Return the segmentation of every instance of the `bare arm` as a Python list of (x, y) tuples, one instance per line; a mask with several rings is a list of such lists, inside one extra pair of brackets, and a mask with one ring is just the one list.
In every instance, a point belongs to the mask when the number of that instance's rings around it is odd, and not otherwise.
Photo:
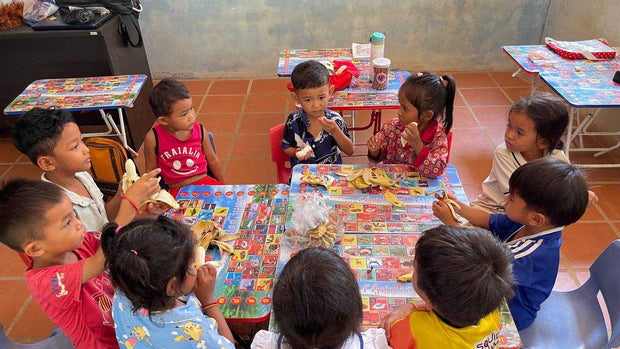
[(205, 136), (202, 143), (202, 149), (205, 155), (207, 160), (207, 164), (209, 168), (212, 172), (216, 179), (225, 184), (225, 180), (222, 167), (219, 158), (215, 152), (208, 138), (207, 131), (205, 130), (203, 125), (200, 125), (202, 129)]
[(145, 167), (145, 171), (148, 172), (156, 168), (157, 168), (157, 155), (155, 152), (155, 146), (156, 142), (154, 133), (151, 129), (145, 136), (144, 145)]

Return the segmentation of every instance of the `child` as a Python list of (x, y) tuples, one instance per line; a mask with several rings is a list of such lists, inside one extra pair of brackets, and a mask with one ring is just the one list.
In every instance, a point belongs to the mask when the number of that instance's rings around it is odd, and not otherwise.
[[(513, 253), (513, 269), (516, 280), (516, 296), (508, 303), (519, 332), (531, 325), (541, 304), (549, 295), (554, 285), (559, 266), (561, 237), (564, 226), (574, 223), (583, 215), (589, 199), (585, 181), (578, 169), (571, 165), (560, 160), (548, 157), (529, 162), (516, 169), (509, 180), (510, 191), (505, 204), (506, 214), (490, 214), (480, 209), (460, 203), (461, 209), (457, 212), (474, 225), (487, 229), (503, 241), (507, 242)], [(436, 200), (433, 204), (433, 212), (444, 224), (457, 225), (445, 203)]]
[(146, 219), (135, 221), (122, 228), (112, 222), (104, 227), (101, 239), (106, 262), (113, 284), (117, 289), (112, 306), (112, 312), (115, 324), (116, 337), (120, 344), (133, 348), (150, 348), (154, 345), (163, 348), (234, 348), (232, 335), (214, 299), (213, 292), (217, 273), (215, 268), (208, 264), (196, 267), (193, 233), (183, 224), (163, 216), (156, 219)]
[(360, 333), (359, 329), (362, 322), (362, 302), (357, 281), (347, 263), (332, 251), (321, 248), (309, 248), (300, 251), (285, 265), (274, 286), (272, 314), (274, 323), (281, 334), (261, 330), (255, 336), (250, 348), (257, 349), (274, 349), (347, 348), (388, 348), (387, 339), (382, 329), (372, 328)]
[[(181, 82), (167, 78), (160, 81), (152, 90), (149, 101), (158, 123), (146, 136), (144, 141), (145, 167), (147, 171), (157, 168), (161, 168), (161, 176), (170, 189), (170, 193), (175, 197), (182, 186), (205, 184), (203, 185), (223, 184), (225, 180), (222, 167), (219, 159), (211, 145), (203, 125), (196, 121), (196, 114), (191, 96), (186, 88)], [(210, 177), (207, 173), (207, 167), (211, 170), (215, 178)]]
[[(100, 231), (104, 224), (117, 216), (121, 200), (125, 199), (135, 204), (140, 204), (134, 195), (123, 194), (121, 190), (106, 204), (103, 199), (103, 195), (88, 172), (91, 167), (89, 149), (84, 143), (79, 129), (77, 125), (69, 114), (60, 110), (34, 108), (20, 118), (14, 130), (13, 141), (17, 149), (28, 156), (30, 160), (44, 172), (40, 178), (44, 181), (51, 182), (61, 187), (72, 202), (76, 217), (81, 221), (87, 231)], [(152, 195), (158, 191), (159, 187), (154, 179), (149, 185), (141, 189)], [(157, 174), (160, 170), (153, 170), (149, 177)]]
[(513, 280), (511, 264), (511, 254), (507, 247), (485, 230), (438, 226), (423, 233), (416, 245), (412, 278), (413, 288), (424, 303), (419, 305), (407, 304), (388, 314), (382, 321), (382, 325), (386, 330), (390, 339), (390, 346), (395, 349), (405, 348), (496, 348), (499, 343), (499, 307), (504, 300), (514, 295), (512, 288)]
[[(423, 176), (430, 178), (436, 178), (444, 171), (448, 154), (448, 146), (447, 135), (452, 127), (453, 117), (453, 107), (456, 89), (456, 84), (451, 76), (445, 75), (440, 77), (430, 73), (424, 72), (409, 77), (401, 87), (398, 94), (400, 106), (397, 117), (385, 123), (379, 133), (369, 138), (367, 145), (369, 150), (368, 154), (369, 160), (391, 164), (410, 164)], [(442, 120), (442, 126), (437, 122)]]
[[(354, 147), (349, 135), (346, 124), (341, 116), (327, 108), (329, 98), (333, 92), (333, 87), (329, 83), (329, 73), (326, 67), (316, 61), (310, 60), (297, 65), (291, 75), (295, 101), (300, 104), (302, 109), (292, 112), (288, 117), (285, 124), (281, 145), (285, 154), (290, 157), (290, 165), (292, 169), (297, 163), (320, 164), (342, 164), (341, 151), (348, 155), (353, 155)], [(303, 150), (310, 146), (312, 151)]]
[[(545, 157), (549, 157), (559, 159), (565, 162), (569, 162), (562, 149), (564, 145), (560, 139), (567, 127), (569, 118), (568, 112), (562, 100), (548, 93), (542, 93), (525, 97), (512, 105), (509, 111), (507, 126), (505, 133), (505, 143), (500, 144), (495, 150), (491, 172), (482, 184), (482, 193), (471, 205), (492, 213), (504, 213), (504, 198), (508, 191), (508, 184), (511, 174), (520, 166), (528, 162)], [(589, 192), (590, 204), (597, 202), (598, 198), (593, 192)]]
[[(113, 323), (110, 308), (112, 303), (113, 289), (104, 270), (104, 256), (100, 248), (98, 233), (86, 232), (83, 224), (75, 215), (71, 201), (62, 188), (51, 183), (18, 178), (9, 180), (0, 189), (0, 241), (15, 251), (24, 253), (32, 259), (25, 274), (29, 291), (34, 300), (41, 309), (70, 339), (77, 348), (119, 348), (114, 336)], [(144, 189), (145, 182), (156, 182), (154, 178), (155, 174), (147, 174), (130, 188), (127, 194), (139, 201), (147, 199), (149, 195)], [(117, 217), (119, 224), (128, 224), (136, 213), (128, 201), (122, 200)]]

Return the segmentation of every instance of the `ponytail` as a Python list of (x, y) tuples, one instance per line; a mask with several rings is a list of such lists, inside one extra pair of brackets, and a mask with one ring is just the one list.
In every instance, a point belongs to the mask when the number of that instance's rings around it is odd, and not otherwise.
[(453, 115), (454, 103), (456, 92), (456, 85), (455, 81), (452, 76), (448, 75), (444, 75), (440, 78), (445, 82), (444, 86), (446, 87), (447, 92), (446, 96), (445, 111), (444, 122), (443, 120), (444, 131), (447, 136), (452, 126), (453, 122)]

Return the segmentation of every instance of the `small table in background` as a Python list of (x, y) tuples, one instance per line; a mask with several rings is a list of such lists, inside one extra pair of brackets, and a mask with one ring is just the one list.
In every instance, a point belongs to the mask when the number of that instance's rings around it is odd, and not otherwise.
[[(107, 132), (82, 134), (86, 137), (109, 136), (118, 136), (123, 146), (135, 156), (139, 154), (128, 145), (123, 114), (124, 107), (132, 107), (146, 79), (146, 75), (129, 75), (77, 78), (35, 80), (4, 109), (5, 115), (21, 115), (34, 108), (54, 108), (69, 111), (81, 111), (98, 110), (108, 129)], [(106, 112), (108, 110), (117, 110), (119, 125), (117, 126), (112, 115)]]
[[(380, 131), (381, 124), (382, 110), (399, 109), (398, 90), (411, 73), (404, 71), (390, 71), (388, 88), (384, 90), (377, 90), (372, 88), (372, 84), (369, 80), (369, 72), (370, 66), (369, 59), (357, 59), (352, 57), (352, 50), (348, 48), (338, 48), (334, 49), (287, 49), (281, 51), (278, 66), (278, 77), (289, 77), (295, 67), (306, 60), (350, 60), (360, 71), (360, 78), (353, 78), (351, 85), (345, 89), (334, 92), (329, 101), (328, 108), (340, 111), (352, 111), (352, 127), (348, 129), (353, 131), (373, 128), (373, 135)], [(355, 110), (371, 110), (371, 118), (368, 126), (354, 127)]]
[[(432, 213), (433, 196), (426, 196), (426, 192), (434, 191), (441, 188), (439, 180), (444, 182), (449, 192), (463, 202), (468, 201), (454, 165), (448, 165), (442, 176), (437, 179), (423, 179), (407, 165), (381, 165), (391, 178), (398, 182), (402, 188), (393, 191), (405, 203), (405, 207), (396, 207), (387, 202), (379, 188), (367, 189), (358, 189), (349, 184), (345, 178), (335, 175), (335, 173), (366, 166), (346, 165), (298, 165), (293, 168), (289, 204), (286, 226), (290, 226), (293, 209), (294, 195), (320, 192), (325, 199), (327, 205), (334, 208), (343, 218), (345, 226), (345, 233), (341, 241), (332, 248), (349, 264), (358, 281), (364, 309), (362, 328), (376, 327), (386, 313), (411, 300), (419, 300), (411, 284), (396, 281), (398, 276), (411, 272), (413, 265), (413, 256), (415, 245), (423, 231), (438, 226), (440, 222)], [(502, 327), (500, 334), (501, 348), (518, 348), (520, 344), (520, 337), (508, 308), (505, 302), (500, 309), (500, 319)], [(321, 186), (313, 187), (301, 181), (304, 171), (314, 174), (333, 176), (336, 180), (328, 190)], [(294, 252), (287, 242), (281, 244), (280, 260), (278, 266), (278, 274)]]

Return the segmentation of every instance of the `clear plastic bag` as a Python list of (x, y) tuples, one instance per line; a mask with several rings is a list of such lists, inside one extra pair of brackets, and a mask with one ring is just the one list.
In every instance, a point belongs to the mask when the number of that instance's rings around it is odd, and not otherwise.
[(301, 194), (293, 196), (291, 220), (291, 225), (287, 228), (282, 243), (292, 250), (296, 251), (308, 247), (319, 247), (330, 248), (341, 239), (344, 233), (344, 223), (341, 216), (333, 209), (327, 206), (322, 196), (317, 193)]
[(40, 21), (48, 17), (54, 13), (59, 9), (54, 0), (27, 0), (24, 2), (23, 15), (24, 20), (27, 24), (31, 25)]

